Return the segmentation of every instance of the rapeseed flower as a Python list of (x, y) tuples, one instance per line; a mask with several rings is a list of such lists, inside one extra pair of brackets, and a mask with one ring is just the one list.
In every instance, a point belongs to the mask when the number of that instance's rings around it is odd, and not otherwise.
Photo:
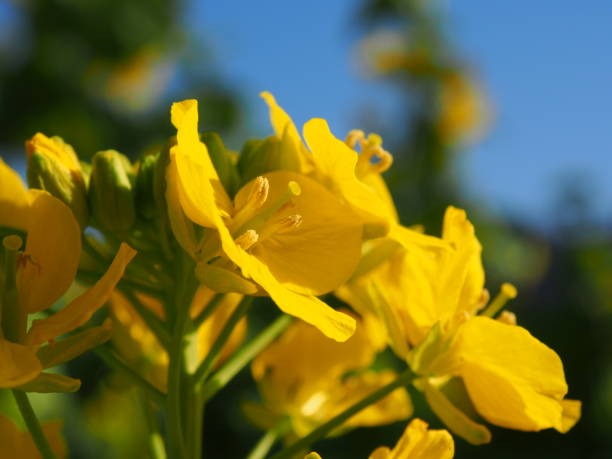
[[(355, 324), (351, 317), (334, 310), (314, 296), (331, 291), (349, 277), (358, 261), (361, 242), (361, 223), (352, 218), (354, 214), (331, 193), (318, 183), (300, 174), (284, 171), (276, 171), (257, 178), (240, 190), (232, 202), (222, 185), (214, 168), (205, 145), (199, 140), (197, 102), (191, 100), (173, 104), (172, 121), (177, 129), (177, 144), (170, 149), (171, 161), (167, 172), (169, 213), (175, 235), (182, 245), (197, 261), (204, 281), (208, 270), (215, 271), (214, 279), (219, 276), (219, 269), (224, 269), (230, 279), (233, 265), (239, 268), (244, 279), (254, 281), (257, 291), (242, 291), (252, 294), (261, 289), (285, 312), (313, 324), (326, 335), (337, 340), (345, 340), (353, 333)], [(192, 222), (217, 231), (205, 230), (201, 241), (196, 241)], [(181, 209), (189, 220), (181, 219)]]
[[(32, 437), (28, 431), (22, 431), (7, 417), (0, 415), (0, 441), (2, 457), (8, 458), (31, 459), (37, 459), (41, 457)], [(61, 433), (62, 425), (62, 421), (50, 421), (42, 424), (42, 430), (52, 450), (58, 459), (62, 459), (67, 457), (67, 448)]]
[[(24, 251), (18, 255), (15, 271), (15, 286), (18, 295), (3, 304), (3, 319), (4, 337), (0, 339), (2, 362), (0, 373), (0, 387), (16, 387), (37, 377), (44, 365), (35, 354), (43, 344), (71, 331), (86, 323), (95, 311), (105, 303), (123, 274), (125, 268), (136, 252), (126, 244), (122, 244), (115, 258), (104, 275), (92, 286), (59, 311), (47, 318), (35, 320), (27, 329), (27, 315), (48, 309), (64, 294), (75, 278), (81, 251), (80, 229), (70, 209), (60, 200), (41, 190), (26, 190), (17, 174), (0, 160), (0, 226), (27, 233), (27, 239)], [(5, 250), (16, 252), (20, 249), (21, 239), (15, 234), (4, 239)]]

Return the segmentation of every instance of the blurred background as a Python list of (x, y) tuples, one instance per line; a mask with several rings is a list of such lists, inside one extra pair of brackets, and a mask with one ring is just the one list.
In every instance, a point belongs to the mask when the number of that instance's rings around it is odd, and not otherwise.
[[(221, 132), (228, 147), (239, 150), (244, 139), (270, 135), (267, 109), (257, 93), (269, 89), (300, 127), (310, 117), (324, 117), (339, 138), (355, 127), (381, 134), (396, 163), (386, 175), (405, 224), (423, 223), (430, 233), (438, 234), (444, 209), (449, 203), (467, 209), (483, 244), (488, 287), (494, 294), (503, 280), (515, 283), (520, 295), (510, 306), (521, 324), (558, 352), (564, 362), (571, 397), (583, 400), (583, 420), (566, 436), (555, 432), (523, 433), (493, 428), (493, 443), (474, 448), (457, 439), (457, 458), (504, 457), (608, 458), (612, 453), (612, 155), (612, 54), (608, 49), (612, 4), (605, 0), (578, 3), (518, 0), (514, 2), (395, 0), (215, 2), (151, 0), (56, 0), (0, 1), (0, 153), (14, 167), (24, 170), (23, 141), (39, 131), (65, 138), (85, 160), (100, 150), (114, 148), (132, 157), (172, 135), (168, 108), (173, 100), (199, 98), (202, 127)], [(64, 417), (72, 458), (140, 457), (144, 430), (133, 420), (141, 416), (133, 393), (94, 357), (86, 355), (70, 365), (68, 373), (84, 380), (79, 394), (54, 395), (37, 404), (43, 418)], [(242, 457), (260, 435), (241, 418), (239, 405), (253, 385), (246, 371), (209, 406), (204, 427), (206, 457)], [(321, 443), (317, 450), (326, 458), (366, 457), (379, 444), (393, 445), (405, 426), (401, 424), (355, 432)], [(417, 399), (417, 414), (438, 427), (439, 423)], [(116, 413), (116, 403), (122, 403), (121, 420)]]

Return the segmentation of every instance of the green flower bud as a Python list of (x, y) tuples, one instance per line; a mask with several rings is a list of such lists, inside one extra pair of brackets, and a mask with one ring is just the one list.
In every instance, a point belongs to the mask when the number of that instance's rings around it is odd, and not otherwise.
[(282, 139), (272, 136), (262, 140), (256, 139), (247, 141), (244, 145), (239, 157), (237, 166), (244, 183), (248, 182), (258, 176), (277, 170), (293, 171), (300, 172), (300, 165), (299, 158), (295, 153), (293, 146), (287, 144), (288, 139), (285, 135)]
[(92, 167), (90, 179), (89, 196), (90, 207), (97, 224), (103, 229), (111, 231), (124, 232), (131, 229), (135, 221), (135, 208), (133, 188), (133, 176), (132, 165), (126, 156), (114, 150), (97, 152), (92, 159)]
[(28, 162), (27, 177), (30, 188), (45, 190), (62, 201), (71, 208), (82, 230), (86, 227), (89, 215), (87, 202), (86, 187), (78, 159), (72, 147), (64, 142), (60, 137), (49, 138), (39, 133), (25, 143), (28, 156)]
[(221, 181), (229, 195), (232, 196), (237, 192), (240, 184), (240, 179), (236, 165), (237, 157), (235, 153), (227, 150), (219, 134), (213, 131), (201, 133), (201, 141), (206, 145), (213, 164)]
[(157, 214), (157, 209), (154, 194), (155, 170), (160, 155), (157, 153), (146, 155), (140, 160), (135, 182), (135, 194), (136, 208), (139, 214), (146, 219), (153, 219)]

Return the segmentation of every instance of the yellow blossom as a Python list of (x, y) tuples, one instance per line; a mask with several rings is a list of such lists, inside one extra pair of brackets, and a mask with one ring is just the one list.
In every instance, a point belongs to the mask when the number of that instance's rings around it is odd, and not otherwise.
[(445, 430), (429, 430), (427, 423), (419, 419), (414, 419), (409, 423), (400, 439), (393, 449), (386, 447), (380, 447), (373, 451), (368, 459), (451, 459), (454, 454), (454, 443), (451, 435)]
[[(176, 201), (190, 220), (203, 227), (215, 229), (216, 233), (206, 232), (202, 244), (198, 243), (194, 256), (199, 263), (212, 263), (222, 268), (230, 268), (223, 259), (216, 259), (221, 253), (239, 268), (244, 278), (252, 280), (264, 290), (283, 311), (313, 324), (329, 337), (338, 340), (346, 340), (354, 331), (354, 320), (347, 315), (337, 312), (312, 295), (331, 290), (348, 278), (358, 261), (361, 236), (360, 223), (351, 219), (352, 213), (321, 185), (301, 175), (283, 171), (274, 172), (253, 181), (231, 201), (219, 180), (205, 146), (199, 139), (197, 125), (198, 117), (196, 101), (191, 100), (173, 104), (172, 121), (177, 129), (177, 144), (171, 150), (171, 163), (167, 171), (169, 187), (177, 187), (168, 191), (169, 214), (178, 220)], [(180, 224), (173, 223), (173, 228), (184, 248), (194, 247), (193, 234), (188, 224), (179, 220)]]
[[(41, 457), (32, 437), (28, 431), (22, 431), (7, 417), (0, 415), (0, 441), (1, 457), (6, 458), (33, 459), (37, 459)], [(42, 424), (42, 430), (52, 450), (58, 459), (62, 459), (67, 457), (67, 450), (66, 445), (61, 433), (62, 425), (62, 421), (50, 421)]]
[[(344, 343), (337, 343), (326, 339), (311, 326), (302, 322), (295, 322), (280, 338), (257, 357), (252, 364), (252, 372), (264, 399), (264, 405), (260, 407), (249, 405), (247, 411), (265, 413), (253, 420), (264, 428), (270, 428), (268, 424), (288, 415), (291, 422), (292, 432), (298, 436), (303, 436), (363, 398), (395, 379), (396, 375), (391, 371), (376, 372), (364, 369), (370, 365), (376, 353), (363, 327), (358, 326), (356, 333)], [(344, 423), (343, 429), (384, 424), (404, 419), (412, 413), (412, 407), (407, 392), (402, 389), (393, 392), (385, 398), (363, 410)], [(351, 370), (357, 373), (346, 376)]]
[(2, 340), (3, 362), (0, 383), (0, 387), (14, 387), (23, 383), (23, 379), (33, 379), (42, 368), (35, 354), (41, 345), (86, 323), (94, 312), (105, 303), (122, 275), (125, 268), (136, 252), (126, 244), (122, 245), (106, 273), (91, 287), (58, 312), (47, 318), (37, 320), (27, 329), (27, 315), (47, 309), (59, 299), (73, 282), (79, 262), (81, 247), (79, 226), (69, 208), (58, 199), (41, 190), (26, 190), (14, 172), (0, 160), (0, 225), (27, 233), (27, 240), (24, 252), (19, 254), (16, 269), (16, 286), (18, 293), (18, 304), (4, 305), (13, 308), (18, 319), (14, 332), (16, 341)]

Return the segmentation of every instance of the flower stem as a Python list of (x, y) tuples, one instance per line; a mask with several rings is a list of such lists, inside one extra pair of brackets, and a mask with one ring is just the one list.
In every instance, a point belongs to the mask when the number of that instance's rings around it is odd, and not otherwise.
[(395, 380), (379, 389), (317, 428), (307, 435), (272, 457), (272, 459), (287, 459), (300, 452), (309, 448), (312, 443), (322, 438), (341, 425), (355, 414), (381, 399), (395, 390), (400, 387), (408, 385), (415, 378), (415, 374), (408, 368), (395, 379)]
[(193, 380), (195, 386), (202, 384), (209, 375), (223, 348), (235, 327), (243, 316), (247, 313), (253, 301), (254, 297), (250, 296), (245, 296), (230, 316), (218, 336), (206, 357), (197, 369), (194, 375)]
[(246, 459), (263, 459), (268, 453), (277, 440), (290, 428), (290, 422), (288, 418), (283, 418), (266, 432), (259, 440), (250, 452)]
[(206, 401), (211, 398), (221, 389), (239, 372), (257, 355), (275, 339), (279, 335), (286, 329), (293, 319), (291, 316), (283, 314), (262, 331), (251, 341), (239, 350), (217, 370), (209, 380), (205, 384), (202, 390), (202, 397)]
[(43, 459), (55, 459), (56, 457), (51, 448), (43, 432), (40, 424), (35, 414), (27, 396), (26, 392), (14, 389), (12, 391), (24, 421)]

